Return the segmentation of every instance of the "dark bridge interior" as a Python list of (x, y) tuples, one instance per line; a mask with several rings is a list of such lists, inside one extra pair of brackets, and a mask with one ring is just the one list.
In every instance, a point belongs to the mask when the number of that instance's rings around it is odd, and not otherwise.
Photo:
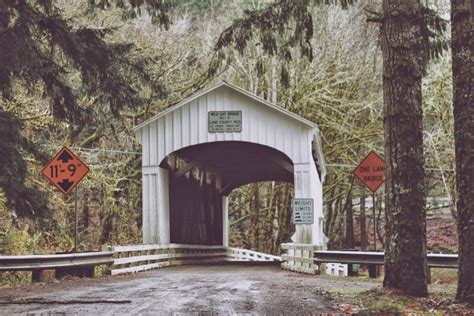
[(222, 197), (228, 195), (234, 189), (246, 184), (261, 181), (284, 181), (293, 183), (293, 164), (290, 158), (283, 153), (273, 148), (253, 143), (234, 141), (225, 141), (202, 144), (183, 148), (169, 155), (159, 165), (169, 171), (170, 230), (171, 243), (188, 243), (214, 245), (222, 244), (222, 222)]

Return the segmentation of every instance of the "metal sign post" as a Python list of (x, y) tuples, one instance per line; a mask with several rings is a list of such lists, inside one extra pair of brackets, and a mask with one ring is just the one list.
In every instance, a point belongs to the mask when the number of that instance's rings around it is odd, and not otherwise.
[(74, 235), (74, 252), (77, 252), (78, 234), (78, 221), (77, 217), (78, 207), (78, 185), (91, 169), (76, 155), (66, 147), (63, 147), (43, 169), (41, 172), (50, 182), (53, 185), (66, 196), (74, 190)]
[(375, 194), (378, 189), (384, 182), (384, 160), (376, 153), (372, 151), (364, 159), (354, 170), (353, 173), (358, 179), (372, 191), (373, 212), (374, 234), (374, 252), (376, 249), (377, 236), (376, 234), (377, 230), (376, 209), (376, 201)]
[(375, 196), (375, 192), (374, 190), (372, 198), (373, 204), (373, 213), (374, 229), (373, 227), (374, 235), (374, 251), (376, 251), (376, 243), (377, 239), (376, 236), (376, 229), (377, 225), (376, 220), (376, 205)]
[(75, 198), (74, 205), (75, 223), (75, 230), (74, 247), (74, 252), (77, 252), (78, 236), (78, 218), (77, 214), (78, 208), (78, 187), (77, 185), (75, 189), (74, 200)]

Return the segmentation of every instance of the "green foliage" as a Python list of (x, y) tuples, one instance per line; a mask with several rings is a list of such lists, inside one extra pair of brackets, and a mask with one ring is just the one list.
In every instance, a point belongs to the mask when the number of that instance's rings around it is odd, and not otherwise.
[(249, 184), (234, 190), (229, 197), (229, 244), (233, 247), (255, 250), (276, 255), (280, 255), (281, 251), (280, 247), (281, 243), (290, 242), (290, 238), (294, 231), (294, 224), (291, 223), (291, 202), (293, 194), (293, 188), (291, 184), (279, 182), (261, 182), (259, 183)]
[[(1, 155), (0, 186), (4, 189), (9, 205), (21, 216), (37, 215), (43, 217), (46, 211), (45, 197), (37, 190), (26, 183), (27, 165), (24, 160), (25, 155), (31, 154), (40, 159), (40, 150), (33, 146), (22, 134), (22, 123), (18, 118), (18, 114), (6, 109), (6, 103), (14, 103), (21, 99), (20, 92), (36, 96), (40, 90), (50, 104), (48, 110), (55, 119), (63, 120), (72, 124), (69, 140), (73, 142), (85, 125), (97, 118), (95, 108), (105, 108), (107, 112), (117, 116), (122, 108), (136, 108), (145, 104), (151, 98), (162, 98), (165, 93), (163, 87), (149, 70), (155, 59), (137, 55), (132, 44), (125, 42), (116, 42), (106, 39), (113, 34), (113, 29), (101, 28), (74, 27), (54, 1), (21, 1), (4, 0), (0, 4), (0, 90), (2, 101), (0, 105), (1, 140), (0, 151)], [(141, 12), (141, 8), (145, 7), (153, 23), (169, 26), (167, 14), (170, 7), (166, 1), (116, 1), (115, 6), (123, 11), (129, 17), (137, 17)], [(95, 8), (108, 9), (111, 5), (110, 1), (89, 1), (89, 11)]]
[[(310, 41), (313, 35), (313, 20), (311, 15), (308, 10), (309, 1), (291, 1), (283, 0), (270, 5), (266, 8), (254, 11), (245, 10), (245, 18), (236, 20), (232, 25), (222, 32), (215, 46), (216, 51), (220, 51), (226, 47), (233, 47), (242, 55), (250, 41), (256, 38), (262, 47), (263, 51), (271, 56), (276, 55), (283, 61), (290, 61), (292, 58), (291, 48), (299, 47), (301, 55), (311, 61), (313, 57), (313, 53)], [(218, 66), (224, 58), (224, 54), (220, 53), (216, 62), (209, 70), (212, 75), (218, 68), (212, 68)], [(282, 77), (286, 78), (286, 73), (282, 70)]]
[(24, 153), (34, 153), (38, 159), (42, 158), (36, 147), (32, 144), (23, 136), (21, 132), (23, 124), (14, 114), (4, 111), (0, 103), (0, 189), (3, 189), (4, 196), (6, 197), (6, 205), (10, 208), (15, 209), (20, 216), (44, 216), (46, 208), (46, 197), (26, 183), (26, 179), (28, 175), (27, 163), (24, 160)]
[(95, 7), (104, 10), (109, 9), (114, 6), (122, 10), (122, 18), (125, 20), (136, 18), (143, 15), (143, 8), (146, 12), (150, 17), (153, 24), (162, 25), (168, 28), (170, 24), (169, 12), (172, 7), (172, 1), (162, 0), (131, 0), (127, 1), (121, 0), (88, 0), (89, 9), (93, 11)]
[[(183, 99), (219, 76), (316, 123), (320, 127), (326, 161), (331, 164), (354, 165), (370, 150), (382, 151), (382, 126), (381, 59), (378, 43), (378, 24), (366, 22), (362, 5), (354, 1), (277, 1), (271, 10), (267, 10), (268, 1), (176, 1), (169, 10), (169, 24), (148, 12), (147, 1), (82, 1), (15, 1), (26, 5), (20, 9), (12, 9), (10, 0), (0, 9), (4, 24), (0, 24), (0, 42), (26, 26), (26, 37), (15, 43), (8, 42), (0, 52), (0, 76), (3, 89), (0, 104), (0, 188), (6, 189), (0, 196), (0, 209), (20, 215), (8, 219), (8, 240), (18, 240), (22, 249), (2, 251), (65, 251), (73, 249), (73, 200), (57, 193), (38, 175), (42, 166), (63, 144), (70, 145), (93, 170), (81, 184), (79, 192), (79, 228), (80, 250), (97, 250), (102, 243), (125, 244), (141, 242), (141, 155), (111, 151), (141, 152), (131, 127)], [(258, 219), (250, 213), (254, 197), (251, 185), (235, 190), (231, 197), (231, 243), (278, 254), (277, 244), (288, 241), (293, 231), (290, 216), (291, 184), (259, 184)], [(426, 145), (427, 165), (449, 167), (452, 160), (451, 141), (447, 120), (450, 109), (450, 88), (446, 79), (450, 71), (444, 56), (430, 67), (424, 86), (426, 93), (426, 125), (433, 136), (441, 160), (437, 163), (432, 145)], [(351, 187), (350, 169), (330, 166), (324, 188), (326, 223), (326, 232), (334, 246), (339, 246), (346, 198), (352, 187), (354, 197), (362, 190), (356, 183)], [(222, 31), (230, 36), (222, 54), (212, 50)], [(223, 58), (226, 68), (216, 68), (209, 76), (208, 65), (217, 61), (213, 53)], [(244, 25), (232, 30), (225, 28), (237, 16), (248, 30), (243, 36)], [(442, 178), (436, 177), (433, 192), (439, 193)], [(47, 86), (43, 78), (47, 73), (54, 77)], [(288, 14), (301, 14), (305, 19), (295, 19)], [(302, 53), (299, 42), (310, 46)], [(290, 9), (282, 13), (281, 4)], [(264, 22), (257, 22), (260, 16), (265, 16)]]
[(36, 251), (39, 241), (39, 234), (31, 236), (29, 231), (31, 227), (27, 224), (22, 224), (21, 228), (15, 225), (14, 215), (8, 213), (6, 195), (0, 188), (0, 253), (6, 255), (19, 255), (31, 253)]

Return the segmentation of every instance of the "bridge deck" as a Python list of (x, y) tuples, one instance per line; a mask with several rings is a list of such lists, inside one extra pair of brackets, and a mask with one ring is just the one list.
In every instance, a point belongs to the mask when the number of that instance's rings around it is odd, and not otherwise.
[[(3, 314), (35, 312), (40, 313), (91, 314), (105, 314), (109, 315), (129, 313), (136, 314), (141, 313), (145, 314), (194, 313), (199, 312), (228, 314), (233, 313), (272, 314), (286, 313), (295, 314), (301, 311), (326, 312), (331, 310), (332, 304), (323, 296), (316, 292), (323, 282), (342, 282), (287, 272), (276, 266), (251, 265), (247, 264), (235, 264), (173, 267), (117, 277), (106, 277), (94, 279), (68, 280), (55, 284), (29, 286), (26, 292), (24, 287), (0, 289), (0, 303)], [(369, 288), (381, 285), (376, 282), (360, 282), (362, 286)]]

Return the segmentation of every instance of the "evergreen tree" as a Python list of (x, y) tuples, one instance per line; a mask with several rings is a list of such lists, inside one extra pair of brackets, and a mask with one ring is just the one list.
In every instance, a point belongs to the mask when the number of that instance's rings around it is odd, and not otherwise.
[[(386, 173), (386, 274), (383, 286), (400, 290), (407, 294), (420, 296), (427, 294), (426, 274), (426, 222), (425, 205), (426, 201), (424, 181), (423, 156), (421, 80), (428, 60), (439, 56), (447, 46), (442, 36), (445, 29), (445, 22), (418, 0), (411, 1), (397, 0), (383, 0), (384, 14), (369, 11), (368, 21), (382, 24), (382, 53), (384, 57), (384, 110)], [(355, 1), (295, 1), (284, 0), (273, 3), (264, 9), (247, 13), (245, 18), (237, 21), (222, 33), (216, 47), (219, 52), (219, 60), (223, 60), (225, 56), (222, 52), (223, 47), (232, 46), (242, 54), (251, 38), (258, 38), (265, 53), (280, 56), (281, 61), (289, 61), (293, 58), (290, 48), (295, 47), (299, 48), (300, 55), (312, 60), (312, 48), (309, 40), (313, 34), (313, 22), (308, 7), (311, 3), (318, 4), (339, 4), (346, 7)], [(281, 74), (281, 84), (288, 84), (288, 71), (283, 66)], [(218, 67), (211, 68), (211, 74)]]
[[(22, 157), (29, 153), (39, 157), (39, 150), (22, 136), (21, 123), (16, 117), (7, 111), (7, 104), (15, 102), (19, 90), (32, 94), (42, 91), (50, 104), (50, 112), (56, 119), (71, 122), (71, 135), (77, 134), (78, 127), (85, 126), (92, 118), (92, 107), (102, 107), (116, 116), (122, 108), (128, 107), (132, 108), (145, 104), (149, 99), (163, 97), (164, 90), (147, 68), (154, 60), (135, 56), (133, 44), (127, 43), (115, 43), (107, 41), (107, 35), (114, 31), (108, 29), (74, 28), (53, 1), (47, 0), (36, 1), (22, 0), (0, 0), (0, 116), (2, 127), (6, 132), (0, 134), (0, 155), (2, 163), (0, 170), (0, 186), (6, 193), (8, 205), (20, 215), (29, 216), (42, 213), (46, 208), (45, 199), (37, 199), (38, 194), (33, 194), (34, 189), (25, 182), (26, 174), (26, 165)], [(170, 8), (168, 2), (151, 0), (129, 1), (89, 0), (88, 5), (88, 14), (92, 14), (95, 10), (116, 9), (122, 11), (124, 19), (134, 18), (146, 11), (154, 23), (167, 27), (169, 23), (167, 14)], [(145, 87), (149, 93), (143, 93)]]
[(459, 254), (458, 282), (457, 299), (474, 305), (474, 228), (472, 224), (474, 220), (474, 202), (473, 198), (474, 190), (474, 71), (474, 3), (468, 0), (451, 0), (452, 37), (453, 89), (454, 123), (454, 128), (456, 159), (457, 205), (458, 222)]
[(420, 1), (384, 0), (383, 5), (384, 13), (382, 31), (383, 45), (382, 43), (384, 82), (384, 104), (386, 197), (385, 202), (386, 230), (384, 287), (397, 289), (411, 295), (422, 296), (427, 295), (426, 234), (426, 220), (425, 207), (426, 201), (424, 181), (422, 119), (422, 102), (421, 81), (424, 70), (424, 59), (423, 26), (420, 18), (424, 12)]

